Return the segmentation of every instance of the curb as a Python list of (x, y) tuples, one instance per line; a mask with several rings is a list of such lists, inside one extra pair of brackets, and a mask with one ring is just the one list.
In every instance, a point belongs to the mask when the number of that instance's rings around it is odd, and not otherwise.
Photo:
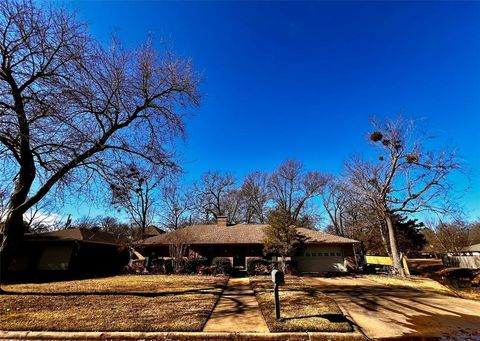
[(29, 331), (0, 331), (0, 340), (141, 340), (145, 341), (149, 340), (178, 341), (196, 340), (194, 341), (207, 340), (239, 340), (243, 341), (256, 340), (279, 341), (324, 341), (342, 341), (346, 340), (359, 341), (364, 340), (363, 336), (359, 333), (321, 333), (317, 332), (291, 333), (215, 333), (193, 332), (51, 332)]

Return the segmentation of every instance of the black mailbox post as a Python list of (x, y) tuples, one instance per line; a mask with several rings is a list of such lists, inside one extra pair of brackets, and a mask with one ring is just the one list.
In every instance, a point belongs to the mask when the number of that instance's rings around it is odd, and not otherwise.
[(275, 311), (276, 319), (280, 321), (280, 307), (279, 296), (278, 287), (280, 284), (284, 284), (284, 276), (283, 272), (275, 269), (271, 271), (272, 281), (274, 285), (274, 293)]

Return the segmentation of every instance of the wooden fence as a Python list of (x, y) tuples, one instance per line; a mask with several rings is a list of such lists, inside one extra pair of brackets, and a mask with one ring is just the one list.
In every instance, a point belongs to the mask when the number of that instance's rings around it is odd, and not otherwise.
[(444, 265), (450, 267), (457, 267), (473, 269), (480, 269), (480, 256), (458, 256), (448, 255), (444, 255), (443, 254), (442, 259)]

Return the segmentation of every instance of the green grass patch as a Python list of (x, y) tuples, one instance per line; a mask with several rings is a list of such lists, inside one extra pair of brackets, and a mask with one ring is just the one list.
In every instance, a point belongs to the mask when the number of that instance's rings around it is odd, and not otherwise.
[(149, 275), (147, 276), (118, 276), (107, 278), (37, 284), (18, 284), (1, 286), (6, 293), (0, 296), (0, 330), (70, 331), (201, 331), (227, 281), (227, 277), (193, 276), (179, 276)]
[(270, 331), (275, 332), (350, 332), (354, 330), (351, 325), (347, 320), (334, 300), (330, 298), (321, 292), (318, 285), (313, 281), (306, 278), (302, 278), (291, 276), (286, 276), (286, 283), (280, 287), (279, 295), (280, 299), (281, 313), (282, 320), (278, 322), (275, 318), (273, 287), (270, 277), (263, 277), (250, 277), (250, 284), (254, 292), (262, 312)]

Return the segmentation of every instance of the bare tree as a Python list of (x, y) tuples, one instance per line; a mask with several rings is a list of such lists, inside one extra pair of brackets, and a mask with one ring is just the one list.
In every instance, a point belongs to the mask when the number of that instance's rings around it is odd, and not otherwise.
[(288, 213), (290, 217), (290, 221), (294, 224), (299, 221), (306, 212), (308, 205), (308, 201), (320, 195), (323, 187), (327, 183), (327, 178), (318, 172), (312, 171), (305, 171), (303, 165), (299, 162), (295, 160), (288, 160), (281, 164), (277, 170), (270, 176), (268, 186), (273, 200), (278, 208)]
[(248, 224), (253, 223), (258, 223), (265, 224), (267, 217), (267, 205), (270, 197), (268, 190), (268, 174), (265, 172), (258, 172), (259, 171), (248, 174), (245, 178), (240, 190), (242, 209), (243, 221)]
[[(234, 210), (236, 206), (231, 204), (232, 194), (235, 189), (235, 182), (233, 177), (230, 173), (224, 175), (217, 171), (214, 172), (210, 171), (203, 175), (199, 183), (195, 184), (194, 189), (196, 196), (196, 203), (195, 205), (198, 212), (205, 215), (205, 220), (206, 222), (210, 221), (212, 216), (215, 219), (220, 216), (225, 216), (229, 214), (231, 219), (232, 215), (233, 217), (232, 206)], [(229, 206), (229, 211), (227, 211), (227, 206)]]
[(115, 241), (120, 244), (125, 244), (133, 242), (138, 240), (142, 238), (141, 231), (138, 227), (122, 222), (120, 222), (117, 218), (109, 216), (103, 217), (96, 217), (97, 223), (101, 230), (110, 233), (115, 237)]
[(43, 200), (39, 202), (29, 209), (24, 215), (24, 223), (27, 228), (29, 232), (35, 233), (39, 233), (46, 232), (52, 230), (58, 229), (62, 225), (60, 217), (53, 212), (55, 207), (52, 199), (48, 197)]
[(67, 227), (67, 229), (78, 228), (86, 229), (91, 230), (99, 227), (100, 225), (99, 218), (97, 217), (93, 217), (86, 215), (79, 217), (73, 224), (72, 224)]
[(323, 205), (332, 225), (333, 225), (335, 234), (342, 236), (345, 236), (345, 222), (348, 209), (348, 206), (352, 204), (352, 197), (351, 199), (347, 183), (341, 179), (338, 179), (333, 177), (329, 177), (327, 182), (321, 191), (322, 197)]
[(87, 184), (96, 178), (108, 179), (112, 168), (138, 158), (155, 166), (167, 167), (172, 165), (172, 151), (170, 147), (174, 137), (183, 132), (183, 114), (179, 110), (198, 104), (197, 78), (192, 71), (190, 62), (175, 58), (171, 52), (157, 53), (150, 42), (134, 51), (126, 51), (116, 41), (110, 49), (105, 49), (87, 36), (85, 27), (66, 11), (38, 6), (29, 1), (9, 1), (0, 3), (0, 157), (15, 186), (9, 197), (3, 232), (4, 236), (0, 251), (4, 269), (8, 268), (11, 252), (24, 233), (20, 228), (24, 214), (54, 188)]
[(185, 264), (186, 260), (189, 256), (190, 248), (188, 241), (191, 232), (186, 229), (181, 229), (174, 234), (169, 242), (169, 254), (172, 261), (173, 271), (176, 273), (181, 273), (184, 269)]
[(448, 181), (448, 175), (459, 167), (453, 152), (447, 150), (433, 151), (425, 151), (420, 140), (415, 134), (412, 123), (400, 118), (394, 121), (388, 121), (382, 124), (374, 123), (376, 129), (370, 136), (371, 141), (378, 149), (380, 153), (377, 161), (365, 161), (358, 158), (347, 164), (350, 182), (356, 196), (370, 206), (385, 223), (387, 228), (390, 251), (392, 255), (395, 272), (404, 276), (392, 219), (394, 215), (402, 216), (424, 211), (445, 213), (452, 209), (451, 200), (451, 186)]
[(5, 218), (7, 213), (8, 199), (8, 189), (6, 188), (0, 188), (0, 222), (3, 222)]
[(441, 221), (432, 224), (425, 232), (426, 237), (428, 242), (436, 252), (459, 252), (472, 243), (470, 236), (472, 226), (465, 221), (461, 220), (447, 222)]
[(162, 202), (160, 215), (162, 219), (161, 224), (170, 230), (175, 230), (187, 226), (189, 223), (189, 219), (193, 205), (192, 193), (185, 192), (185, 189), (180, 186), (177, 179), (170, 179), (167, 184), (164, 185), (162, 189)]
[(132, 223), (140, 229), (143, 237), (145, 234), (145, 228), (153, 224), (156, 211), (155, 207), (158, 193), (158, 187), (159, 181), (163, 178), (163, 174), (158, 175), (139, 167), (134, 162), (129, 165), (115, 170), (110, 186), (112, 194), (112, 199), (111, 203), (116, 207), (125, 211), (131, 219)]
[(224, 207), (224, 211), (227, 218), (227, 221), (231, 224), (236, 224), (241, 223), (243, 218), (242, 211), (242, 199), (240, 190), (236, 189), (230, 189), (225, 195), (222, 200), (222, 206)]

